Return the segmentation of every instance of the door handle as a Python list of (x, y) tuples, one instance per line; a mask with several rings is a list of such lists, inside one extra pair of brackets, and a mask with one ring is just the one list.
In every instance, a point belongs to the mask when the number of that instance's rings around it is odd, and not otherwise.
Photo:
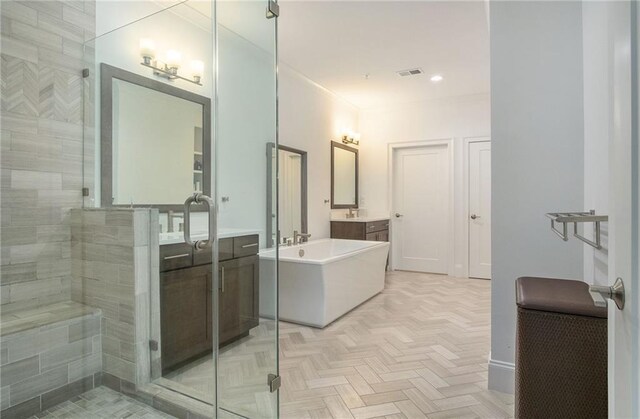
[[(211, 198), (201, 193), (195, 193), (185, 200), (184, 207), (184, 232), (183, 230), (185, 244), (186, 243), (192, 246), (197, 250), (201, 250), (213, 246), (214, 236), (214, 230), (215, 216), (214, 212), (215, 204)], [(198, 204), (204, 204), (207, 206), (209, 214), (208, 236), (207, 240), (198, 240), (194, 242), (191, 240), (190, 229), (190, 208), (193, 203)]]
[(481, 217), (475, 214), (471, 214), (470, 217), (473, 220), (480, 218), (481, 218)]
[(223, 294), (225, 290), (225, 270), (224, 266), (221, 266), (221, 270), (220, 285), (220, 289)]
[(623, 310), (625, 303), (625, 291), (623, 282), (621, 278), (617, 278), (613, 286), (599, 286), (593, 285), (589, 286), (589, 292), (596, 306), (601, 307), (606, 307), (607, 305), (606, 298), (610, 299), (614, 301), (618, 309)]
[(403, 217), (403, 214), (397, 213), (396, 211), (395, 216), (397, 218)]

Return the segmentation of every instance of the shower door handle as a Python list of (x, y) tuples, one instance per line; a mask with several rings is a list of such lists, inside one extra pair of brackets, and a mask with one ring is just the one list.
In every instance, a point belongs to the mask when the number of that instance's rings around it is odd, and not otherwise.
[[(192, 246), (197, 250), (201, 250), (212, 247), (214, 239), (215, 205), (211, 198), (201, 193), (195, 193), (184, 201), (184, 242)], [(198, 240), (194, 242), (191, 240), (190, 227), (190, 209), (192, 204), (202, 204), (206, 205), (209, 213), (208, 228), (208, 236), (207, 240)]]

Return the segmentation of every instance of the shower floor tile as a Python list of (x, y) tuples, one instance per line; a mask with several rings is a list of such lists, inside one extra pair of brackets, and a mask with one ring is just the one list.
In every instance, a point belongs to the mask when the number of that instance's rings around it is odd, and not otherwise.
[(50, 419), (67, 418), (71, 419), (116, 418), (139, 419), (169, 419), (175, 417), (153, 409), (152, 407), (103, 386), (87, 392), (79, 396), (58, 405), (29, 419), (44, 418)]

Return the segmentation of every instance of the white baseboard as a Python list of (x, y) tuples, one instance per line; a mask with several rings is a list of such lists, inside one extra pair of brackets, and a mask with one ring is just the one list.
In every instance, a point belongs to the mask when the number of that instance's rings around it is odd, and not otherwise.
[(488, 367), (488, 389), (510, 394), (513, 394), (515, 389), (515, 364), (494, 359), (490, 359)]

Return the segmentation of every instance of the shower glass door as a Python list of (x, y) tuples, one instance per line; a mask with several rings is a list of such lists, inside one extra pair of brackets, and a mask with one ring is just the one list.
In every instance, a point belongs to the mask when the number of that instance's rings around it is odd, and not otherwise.
[[(215, 198), (214, 169), (215, 43), (214, 2), (184, 2), (177, 4), (146, 1), (99, 2), (96, 12), (97, 37), (85, 43), (84, 113), (85, 117), (83, 183), (85, 194), (81, 230), (96, 230), (110, 245), (106, 250), (96, 249), (92, 242), (76, 245), (82, 263), (78, 269), (87, 279), (77, 287), (90, 297), (89, 304), (101, 309), (103, 314), (102, 371), (119, 388), (146, 388), (183, 409), (214, 417), (216, 397), (216, 351), (214, 329), (217, 317), (212, 285), (216, 262), (212, 255), (215, 244), (215, 217), (211, 223), (207, 205), (193, 205), (186, 214), (184, 202), (196, 193)], [(197, 249), (188, 242), (207, 239), (207, 245)], [(190, 240), (185, 237), (186, 226), (191, 226)], [(105, 224), (95, 226), (96, 219)]]
[[(78, 285), (78, 292), (90, 293), (90, 304), (102, 310), (105, 326), (102, 337), (103, 373), (120, 388), (151, 391), (168, 406), (179, 406), (201, 416), (267, 418), (278, 417), (277, 255), (274, 248), (267, 249), (267, 230), (277, 232), (277, 208), (266, 208), (268, 202), (278, 203), (276, 185), (267, 186), (268, 179), (275, 180), (277, 168), (266, 165), (266, 143), (277, 143), (276, 72), (276, 17), (267, 17), (267, 0), (229, 1), (190, 0), (178, 3), (142, 1), (100, 2), (96, 12), (97, 37), (85, 43), (83, 176), (84, 208), (77, 223), (78, 232), (96, 230), (98, 238), (109, 241), (109, 251), (96, 252), (89, 234), (80, 235), (76, 247), (80, 263), (78, 272), (88, 278)], [(114, 298), (104, 299), (101, 286), (115, 294)], [(113, 269), (113, 275), (102, 274), (104, 266)], [(195, 202), (188, 208), (185, 202), (188, 198)], [(276, 215), (266, 222), (266, 213)]]
[[(265, 152), (267, 143), (277, 143), (276, 72), (276, 16), (267, 17), (269, 5), (266, 0), (230, 1), (216, 1), (217, 55), (216, 172), (216, 185), (218, 209), (218, 259), (217, 276), (219, 312), (218, 321), (218, 410), (221, 417), (228, 413), (251, 418), (270, 418), (278, 416), (278, 389), (277, 255), (274, 248), (268, 249), (267, 231), (277, 231), (277, 217), (267, 219), (266, 214), (277, 214), (276, 208), (267, 208), (267, 202), (277, 203), (275, 187), (267, 188), (268, 179), (275, 179), (276, 167), (268, 167), (274, 172), (269, 175)], [(274, 193), (270, 200), (266, 198), (269, 192)]]

